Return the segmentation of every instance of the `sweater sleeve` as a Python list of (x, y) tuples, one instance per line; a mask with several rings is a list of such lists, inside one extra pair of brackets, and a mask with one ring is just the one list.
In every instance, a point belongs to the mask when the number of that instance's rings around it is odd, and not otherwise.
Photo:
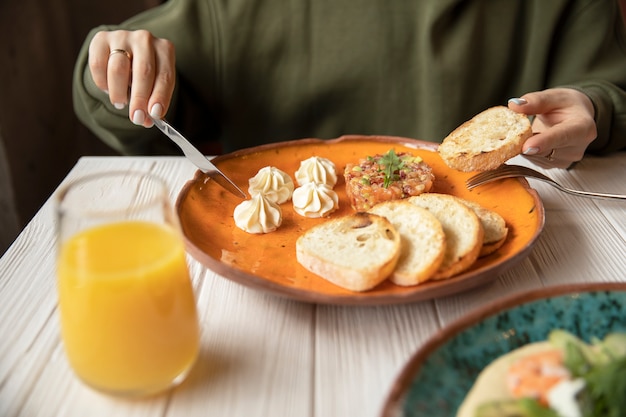
[(597, 138), (588, 146), (587, 152), (601, 154), (626, 149), (626, 33), (618, 2), (610, 0), (576, 2), (578, 7), (574, 7), (569, 19), (564, 22), (563, 26), (556, 28), (555, 37), (563, 47), (555, 50), (551, 76), (552, 86), (574, 88), (586, 94), (593, 101), (597, 131)]
[[(471, 114), (513, 95), (553, 87), (571, 87), (586, 93), (594, 103), (598, 135), (587, 150), (598, 154), (626, 148), (626, 35), (617, 0), (541, 0), (518, 2), (515, 9), (496, 2), (488, 20), (481, 2), (466, 0), (400, 1), (391, 10), (387, 0), (376, 0), (380, 8), (362, 8), (350, 0), (320, 2), (305, 0), (290, 3), (289, 9), (281, 0), (169, 0), (161, 6), (145, 12), (116, 27), (101, 27), (90, 33), (78, 57), (74, 79), (74, 105), (79, 119), (109, 145), (125, 154), (154, 154), (177, 151), (154, 129), (144, 129), (129, 122), (127, 109), (120, 111), (112, 107), (104, 93), (95, 88), (87, 67), (87, 51), (89, 42), (98, 29), (144, 29), (173, 42), (176, 48), (176, 91), (167, 117), (193, 141), (221, 139), (234, 149), (286, 138), (309, 137), (336, 137), (344, 133), (389, 134), (438, 140)], [(412, 54), (394, 52), (406, 44), (415, 47)], [(403, 16), (424, 16), (421, 27)], [(346, 32), (346, 16), (351, 16), (350, 31)], [(199, 115), (189, 123), (181, 123), (181, 117), (187, 119)], [(517, 40), (519, 48), (511, 48), (510, 41)], [(430, 9), (438, 11), (430, 22)], [(433, 35), (432, 43), (423, 39)], [(389, 106), (378, 105), (387, 99)]]
[[(73, 78), (73, 98), (74, 110), (79, 120), (104, 142), (122, 154), (131, 155), (151, 155), (179, 153), (178, 149), (157, 130), (134, 125), (129, 119), (127, 107), (120, 110), (114, 108), (107, 95), (96, 86), (91, 76), (88, 66), (88, 50), (90, 41), (98, 31), (122, 29), (129, 30), (146, 29), (158, 37), (166, 38), (174, 43), (177, 55), (176, 70), (176, 84), (171, 104), (166, 117), (176, 124), (189, 117), (182, 109), (205, 105), (202, 109), (206, 121), (211, 123), (214, 119), (207, 115), (211, 108), (209, 101), (219, 93), (216, 69), (217, 53), (210, 43), (218, 29), (209, 24), (212, 20), (209, 2), (199, 2), (191, 0), (170, 0), (162, 5), (148, 10), (116, 26), (101, 26), (93, 29), (88, 35), (79, 53), (75, 66)], [(194, 101), (194, 106), (185, 105), (189, 100)], [(205, 135), (207, 131), (195, 134), (195, 136)]]
[(587, 150), (591, 154), (603, 154), (626, 149), (626, 91), (609, 82), (601, 80), (596, 81), (582, 82), (571, 87), (585, 93), (590, 98), (593, 103), (595, 112), (595, 119), (597, 127), (597, 137), (590, 145)]

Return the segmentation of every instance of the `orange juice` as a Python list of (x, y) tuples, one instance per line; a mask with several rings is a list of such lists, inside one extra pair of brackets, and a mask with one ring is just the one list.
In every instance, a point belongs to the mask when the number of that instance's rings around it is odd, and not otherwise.
[(77, 374), (88, 384), (98, 389), (115, 393), (148, 394), (168, 387), (190, 369), (197, 355), (199, 347), (199, 331), (194, 297), (186, 263), (183, 244), (176, 232), (163, 225), (137, 221), (129, 221), (99, 226), (85, 230), (69, 238), (60, 248), (58, 264), (58, 281), (62, 336), (69, 361)]

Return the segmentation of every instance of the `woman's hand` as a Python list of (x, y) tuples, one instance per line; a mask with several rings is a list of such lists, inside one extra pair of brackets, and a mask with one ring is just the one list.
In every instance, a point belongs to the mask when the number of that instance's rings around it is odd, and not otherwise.
[(573, 163), (582, 159), (588, 146), (597, 136), (597, 130), (594, 118), (594, 108), (590, 99), (582, 92), (567, 88), (556, 88), (526, 94), (520, 98), (509, 100), (509, 108), (517, 112), (535, 116), (532, 125), (534, 135), (526, 141), (523, 147), (523, 154), (532, 158), (534, 163), (547, 168), (567, 168)]
[(149, 32), (144, 30), (132, 31), (99, 31), (91, 41), (89, 48), (89, 67), (95, 84), (102, 90), (108, 93), (111, 103), (120, 110), (128, 104), (130, 120), (137, 125), (150, 127), (154, 124), (149, 116), (160, 118), (164, 116), (170, 104), (175, 82), (175, 52), (173, 44), (168, 40), (155, 37)]

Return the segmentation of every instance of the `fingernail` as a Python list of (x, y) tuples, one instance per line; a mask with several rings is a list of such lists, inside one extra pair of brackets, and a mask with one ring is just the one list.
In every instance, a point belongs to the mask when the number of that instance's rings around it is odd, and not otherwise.
[(145, 120), (145, 113), (141, 110), (135, 110), (134, 114), (133, 112), (133, 117), (132, 122), (137, 125), (143, 125), (143, 124)]
[(523, 155), (535, 155), (539, 152), (539, 148), (535, 147), (528, 147), (523, 153)]
[(125, 104), (123, 103), (113, 103), (114, 107), (119, 110), (123, 109), (125, 106)]
[(150, 116), (153, 118), (159, 119), (162, 117), (163, 109), (162, 105), (158, 103), (157, 103), (153, 105), (150, 111)]
[(526, 100), (522, 98), (512, 98), (508, 100), (509, 103), (513, 103), (517, 105), (522, 105), (527, 104), (527, 100)]

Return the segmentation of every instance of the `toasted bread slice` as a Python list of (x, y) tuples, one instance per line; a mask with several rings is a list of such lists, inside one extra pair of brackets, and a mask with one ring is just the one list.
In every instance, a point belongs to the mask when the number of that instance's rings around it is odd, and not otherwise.
[(403, 200), (394, 200), (377, 204), (368, 212), (383, 216), (390, 221), (399, 233), (401, 238), (401, 254), (395, 269), (390, 278), (394, 284), (402, 286), (410, 286), (422, 283), (431, 278), (442, 263), (446, 248), (445, 237), (442, 226), (438, 219), (427, 210)]
[(484, 232), (481, 224), (475, 213), (467, 206), (461, 202), (454, 196), (434, 193), (428, 193), (409, 198), (409, 202), (430, 211), (441, 222), (446, 238), (446, 250), (441, 266), (431, 279), (437, 280), (449, 278), (469, 268), (477, 259), (483, 243)]
[(529, 118), (523, 114), (517, 113), (504, 106), (496, 106), (483, 111), (458, 127), (443, 140), (438, 149), (438, 153), (447, 165), (453, 169), (466, 172), (475, 171), (483, 171), (495, 169), (509, 159), (521, 153), (523, 142), (533, 134)]
[(459, 199), (465, 204), (473, 210), (481, 222), (484, 232), (483, 245), (480, 252), (479, 257), (483, 257), (491, 254), (498, 250), (504, 243), (508, 234), (508, 229), (505, 220), (496, 212), (488, 209), (473, 201), (463, 199)]
[(298, 262), (306, 269), (339, 286), (352, 291), (365, 291), (374, 287), (386, 279), (393, 271), (399, 258), (401, 250), (401, 242), (400, 235), (391, 223), (386, 218), (370, 213), (356, 213), (351, 215), (333, 219), (315, 226), (303, 233), (296, 242), (296, 254)]

